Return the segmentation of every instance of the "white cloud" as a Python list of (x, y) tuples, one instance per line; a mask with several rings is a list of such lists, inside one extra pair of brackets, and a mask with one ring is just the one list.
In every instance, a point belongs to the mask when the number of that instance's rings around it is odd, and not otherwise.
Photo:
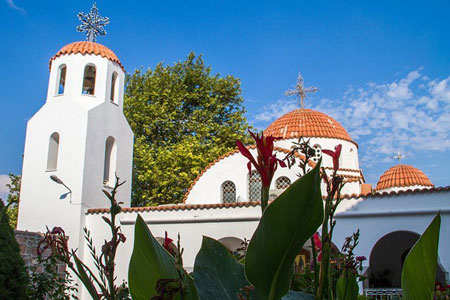
[[(361, 153), (361, 162), (367, 166), (372, 166), (377, 162), (389, 159), (398, 151), (413, 154), (418, 151), (450, 151), (450, 77), (442, 80), (428, 78), (420, 74), (420, 70), (416, 70), (399, 80), (387, 84), (369, 83), (363, 88), (349, 88), (345, 93), (342, 100), (333, 100), (323, 99), (313, 109), (329, 114), (340, 122), (360, 145)], [(424, 87), (420, 88), (421, 81)], [(420, 82), (416, 80), (420, 78)]]
[(283, 99), (278, 99), (275, 103), (268, 105), (264, 106), (261, 111), (255, 114), (252, 121), (257, 122), (270, 122), (277, 119), (283, 115), (289, 112), (298, 108), (297, 101), (291, 99), (287, 100)]
[(397, 99), (407, 99), (411, 98), (413, 94), (409, 87), (411, 83), (415, 80), (420, 77), (420, 75), (418, 71), (414, 71), (409, 73), (406, 77), (402, 79), (398, 82), (394, 82), (388, 85), (388, 90), (387, 95), (392, 98)]
[(6, 0), (7, 3), (10, 8), (17, 10), (23, 13), (27, 12), (22, 8), (17, 6), (14, 2), (14, 0)]
[(450, 77), (448, 78), (440, 81), (434, 80), (429, 83), (429, 84), (431, 91), (431, 95), (432, 95), (434, 99), (442, 101), (450, 102)]
[(5, 185), (10, 183), (9, 176), (7, 175), (0, 175), (0, 198), (6, 201), (7, 197), (8, 193), (9, 195), (9, 190), (7, 186)]

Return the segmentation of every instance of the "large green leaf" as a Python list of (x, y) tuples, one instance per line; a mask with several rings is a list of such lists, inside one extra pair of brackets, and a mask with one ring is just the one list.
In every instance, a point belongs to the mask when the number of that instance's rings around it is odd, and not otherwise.
[[(213, 300), (217, 299), (224, 300), (238, 300), (237, 296), (241, 288), (250, 285), (247, 280), (244, 273), (244, 265), (237, 261), (221, 243), (209, 237), (204, 236), (201, 248), (196, 257), (194, 268), (194, 281), (200, 300)], [(289, 291), (281, 300), (314, 300), (314, 296), (295, 291)], [(257, 291), (250, 292), (250, 300), (256, 300), (261, 299)]]
[(221, 243), (204, 235), (201, 248), (195, 259), (194, 270), (194, 281), (200, 300), (216, 299), (227, 300), (236, 300), (240, 290), (249, 284), (244, 273), (244, 265), (238, 262)]
[(359, 289), (356, 277), (356, 275), (352, 275), (348, 276), (342, 275), (338, 280), (336, 287), (337, 300), (357, 300), (358, 298)]
[(406, 300), (429, 300), (433, 299), (437, 262), (439, 237), (441, 218), (439, 212), (425, 231), (410, 251), (405, 260), (402, 271), (402, 278), (401, 280), (404, 298)]
[[(153, 236), (144, 220), (138, 215), (136, 220), (135, 229), (135, 236), (133, 252), (131, 257), (128, 276), (130, 291), (133, 300), (147, 300), (157, 295), (156, 286), (159, 279), (179, 279), (179, 275), (175, 265), (175, 260), (156, 240)], [(187, 288), (187, 293), (184, 297), (185, 300), (199, 300), (192, 279), (184, 270), (180, 270), (184, 276), (184, 284)], [(178, 294), (175, 299), (181, 299)]]
[(266, 209), (248, 247), (245, 263), (245, 270), (247, 278), (266, 299), (273, 300), (282, 298), (289, 290), (293, 269), (294, 260), (304, 244), (316, 231), (323, 221), (323, 202), (321, 196), (320, 185), (319, 162), (314, 169), (296, 181), (272, 203)]

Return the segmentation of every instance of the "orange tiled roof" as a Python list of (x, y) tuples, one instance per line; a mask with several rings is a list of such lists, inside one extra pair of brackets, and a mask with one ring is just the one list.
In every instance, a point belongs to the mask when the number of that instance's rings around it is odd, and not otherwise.
[(105, 46), (94, 42), (84, 41), (76, 42), (67, 45), (62, 48), (50, 59), (49, 66), (51, 68), (52, 61), (58, 57), (63, 55), (72, 54), (90, 54), (99, 55), (111, 61), (115, 62), (119, 64), (123, 71), (125, 71), (123, 66), (114, 52)]
[(264, 133), (266, 136), (270, 135), (281, 138), (286, 139), (304, 137), (312, 137), (335, 138), (349, 141), (357, 145), (351, 138), (343, 126), (334, 119), (321, 112), (308, 109), (297, 109), (282, 116), (267, 127)]
[[(230, 208), (253, 207), (261, 205), (259, 201), (254, 202), (241, 202), (227, 203), (205, 204), (179, 204), (158, 206), (146, 207), (134, 207), (122, 208), (122, 212), (126, 213), (139, 212), (162, 211), (177, 211), (207, 209), (226, 209)], [(400, 195), (423, 194), (441, 192), (450, 192), (450, 186), (434, 188), (427, 189), (419, 189), (400, 191), (384, 192), (380, 194), (374, 193), (365, 195), (363, 194), (349, 194), (341, 195), (341, 199), (370, 198), (378, 198), (395, 196)], [(91, 208), (86, 211), (86, 214), (100, 214), (109, 212), (109, 208)]]
[[(260, 201), (255, 201), (253, 202), (242, 202), (226, 203), (204, 204), (179, 204), (167, 205), (144, 207), (134, 207), (122, 208), (122, 212), (138, 212), (161, 211), (178, 211), (204, 209), (228, 208), (245, 207), (255, 207), (260, 205)], [(109, 213), (109, 208), (93, 208), (87, 210), (87, 214)]]
[(368, 195), (372, 193), (372, 186), (373, 185), (364, 183), (362, 184), (361, 185), (361, 195)]
[(396, 165), (385, 172), (380, 178), (378, 182), (375, 190), (381, 190), (394, 187), (407, 187), (416, 185), (434, 187), (434, 186), (426, 175), (420, 170), (409, 165)]

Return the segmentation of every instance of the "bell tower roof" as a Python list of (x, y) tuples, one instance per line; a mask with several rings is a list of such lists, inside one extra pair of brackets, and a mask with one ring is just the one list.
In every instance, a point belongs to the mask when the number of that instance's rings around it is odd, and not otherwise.
[(118, 64), (122, 69), (125, 72), (124, 68), (120, 61), (114, 52), (107, 47), (98, 43), (94, 42), (86, 41), (78, 41), (80, 42), (75, 42), (67, 45), (63, 47), (50, 59), (49, 65), (50, 69), (52, 63), (57, 57), (65, 55), (76, 54), (80, 54), (84, 55), (87, 54), (91, 54), (98, 55)]

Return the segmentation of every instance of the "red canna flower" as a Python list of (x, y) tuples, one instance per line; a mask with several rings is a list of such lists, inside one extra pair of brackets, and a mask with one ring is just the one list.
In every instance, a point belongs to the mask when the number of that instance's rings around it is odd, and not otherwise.
[(319, 262), (322, 261), (322, 245), (321, 240), (318, 233), (317, 232), (313, 235), (314, 245), (315, 246), (317, 253), (318, 251), (318, 255), (317, 259)]
[(356, 256), (356, 261), (361, 262), (362, 262), (368, 259), (364, 256)]
[(166, 230), (165, 232), (165, 237), (163, 242), (163, 246), (170, 254), (175, 255), (175, 250), (172, 245), (173, 239), (169, 238)]
[(273, 152), (274, 148), (273, 142), (277, 139), (271, 136), (265, 137), (263, 133), (260, 136), (249, 131), (254, 140), (255, 140), (258, 154), (257, 160), (253, 157), (249, 150), (238, 140), (236, 142), (238, 148), (242, 155), (249, 159), (247, 166), (250, 174), (251, 170), (251, 165), (253, 165), (260, 175), (261, 177), (263, 187), (269, 188), (274, 174), (277, 168), (278, 164), (282, 167), (286, 167), (286, 164), (281, 160), (276, 158), (276, 156)]
[(336, 172), (339, 168), (339, 160), (342, 148), (342, 145), (340, 144), (335, 147), (335, 151), (324, 149), (323, 148), (322, 152), (332, 157), (333, 161), (334, 172), (335, 170)]

